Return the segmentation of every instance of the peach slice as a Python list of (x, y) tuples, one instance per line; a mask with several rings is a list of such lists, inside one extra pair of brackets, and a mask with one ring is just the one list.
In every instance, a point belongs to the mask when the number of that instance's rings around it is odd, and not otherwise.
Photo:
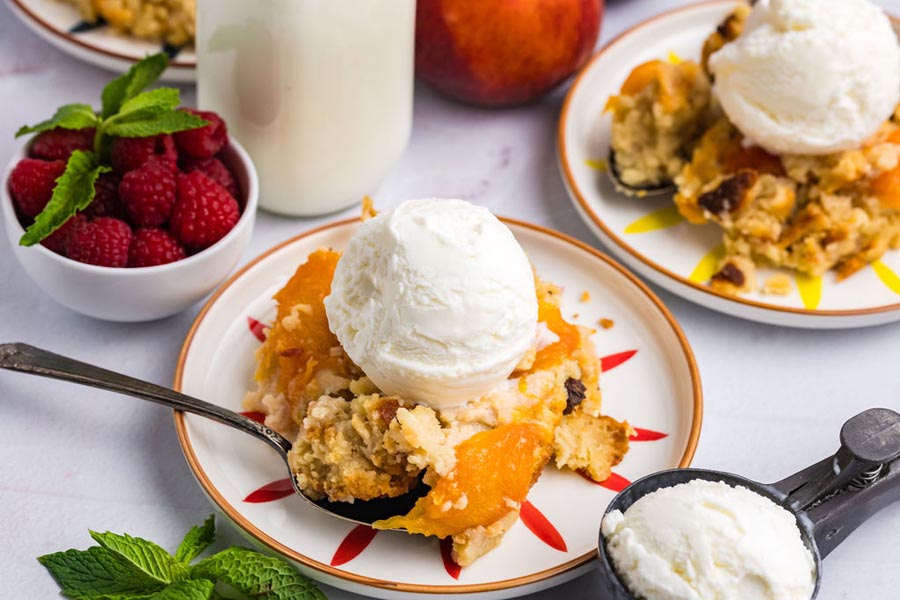
[(456, 447), (456, 466), (449, 476), (439, 478), (426, 496), (420, 499), (408, 514), (376, 522), (372, 525), (378, 529), (404, 529), (409, 532), (442, 538), (458, 534), (473, 527), (490, 525), (518, 508), (550, 458), (553, 435), (549, 428), (537, 423), (523, 422), (505, 425), (476, 434)]
[(341, 254), (328, 249), (320, 249), (310, 254), (305, 263), (301, 264), (288, 282), (274, 297), (278, 304), (277, 316), (267, 336), (267, 342), (259, 349), (257, 379), (264, 380), (277, 369), (280, 376), (278, 388), (291, 396), (291, 390), (300, 389), (307, 384), (318, 370), (329, 367), (336, 375), (346, 376), (349, 366), (342, 355), (334, 356), (330, 349), (339, 346), (339, 342), (329, 328), (323, 300), (330, 292), (334, 271)]

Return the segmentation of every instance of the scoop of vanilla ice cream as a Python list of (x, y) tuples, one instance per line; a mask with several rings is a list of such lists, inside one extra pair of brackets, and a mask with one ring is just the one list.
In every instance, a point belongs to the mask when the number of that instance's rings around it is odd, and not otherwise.
[(608, 553), (620, 578), (633, 594), (646, 600), (702, 600), (714, 598), (739, 598), (743, 600), (809, 600), (815, 587), (815, 563), (811, 551), (804, 545), (794, 515), (770, 500), (746, 488), (730, 486), (723, 482), (694, 480), (687, 483), (660, 489), (640, 498), (624, 512), (612, 511), (604, 517), (601, 527)]
[(760, 0), (753, 9), (740, 36), (710, 57), (709, 66), (715, 78), (714, 92), (729, 119), (746, 136), (770, 152), (780, 154), (825, 154), (857, 147), (891, 115), (900, 98), (900, 47), (889, 20), (882, 10), (867, 0)]
[(427, 199), (406, 201), (393, 211), (363, 222), (336, 266), (330, 295), (324, 301), (331, 330), (335, 333), (348, 355), (383, 392), (426, 404), (438, 409), (459, 405), (481, 396), (506, 379), (535, 341), (537, 329), (537, 304), (534, 277), (530, 262), (509, 229), (484, 208), (458, 200)]

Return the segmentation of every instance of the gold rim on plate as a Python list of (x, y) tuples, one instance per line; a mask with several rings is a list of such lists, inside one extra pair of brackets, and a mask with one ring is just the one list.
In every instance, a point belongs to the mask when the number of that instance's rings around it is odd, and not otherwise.
[[(581, 210), (614, 244), (651, 269), (671, 280), (700, 292), (728, 301), (764, 310), (810, 316), (835, 317), (858, 316), (890, 312), (900, 310), (900, 302), (874, 307), (854, 309), (821, 310), (780, 306), (723, 293), (678, 274), (655, 262), (628, 244), (604, 223), (586, 199), (573, 176), (567, 151), (566, 125), (569, 119), (569, 110), (572, 101), (593, 65), (605, 56), (608, 51), (632, 34), (639, 30), (680, 13), (708, 6), (722, 6), (739, 4), (734, 0), (708, 0), (667, 11), (634, 25), (619, 34), (591, 58), (578, 74), (567, 93), (561, 110), (558, 127), (557, 142), (561, 168), (567, 186), (576, 200)], [(900, 24), (900, 19), (889, 15), (896, 28)]]
[[(266, 547), (296, 562), (331, 576), (358, 584), (403, 592), (439, 594), (492, 592), (536, 583), (582, 566), (596, 559), (597, 551), (589, 552), (558, 566), (525, 576), (488, 583), (461, 585), (430, 585), (403, 583), (372, 578), (345, 571), (312, 559), (282, 544), (254, 526), (219, 493), (199, 463), (188, 436), (183, 412), (175, 411), (174, 420), (179, 443), (191, 470), (206, 493), (228, 518)], [(693, 394), (693, 412), (690, 433), (678, 467), (683, 468), (689, 466), (695, 453), (702, 425), (703, 400), (698, 368), (692, 351), (683, 332), (674, 317), (661, 301), (645, 284), (619, 264), (596, 249), (580, 241), (549, 228), (509, 218), (500, 218), (504, 223), (532, 230), (558, 239), (586, 252), (606, 264), (625, 277), (651, 301), (665, 318), (677, 338), (689, 367)], [(275, 252), (304, 238), (332, 229), (358, 222), (360, 218), (351, 218), (320, 226), (274, 246), (248, 263), (224, 283), (206, 303), (196, 318), (187, 334), (178, 359), (173, 385), (175, 390), (181, 391), (185, 362), (195, 335), (201, 323), (222, 294), (249, 270)]]

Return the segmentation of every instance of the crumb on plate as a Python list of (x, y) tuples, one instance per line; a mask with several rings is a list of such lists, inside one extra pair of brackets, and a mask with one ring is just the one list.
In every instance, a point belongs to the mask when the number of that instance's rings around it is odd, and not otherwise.
[(769, 295), (776, 295), (785, 296), (790, 294), (793, 288), (791, 279), (788, 275), (781, 273), (783, 274), (777, 274), (766, 279), (762, 288), (762, 293)]

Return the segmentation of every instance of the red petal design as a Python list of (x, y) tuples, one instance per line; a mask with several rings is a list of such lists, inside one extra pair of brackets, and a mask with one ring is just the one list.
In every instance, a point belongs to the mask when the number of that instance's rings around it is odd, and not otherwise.
[(637, 349), (621, 352), (600, 358), (602, 370), (604, 372), (608, 371), (618, 366), (632, 358), (637, 353)]
[(295, 492), (290, 478), (284, 478), (270, 483), (257, 489), (244, 498), (244, 502), (253, 503), (262, 503), (274, 501), (295, 494)]
[(452, 559), (452, 539), (448, 537), (441, 540), (440, 543), (440, 552), (444, 567), (448, 574), (454, 579), (458, 579), (462, 568)]
[(602, 482), (597, 482), (602, 486), (616, 492), (621, 492), (632, 483), (629, 480), (613, 472), (612, 472), (606, 480)]
[(248, 326), (252, 334), (261, 342), (266, 342), (265, 325), (259, 321), (253, 318), (248, 316), (247, 319)]
[(613, 472), (607, 479), (601, 482), (594, 481), (587, 472), (577, 471), (582, 477), (591, 482), (616, 492), (620, 492), (632, 483), (629, 480)]
[(331, 566), (340, 566), (352, 560), (365, 550), (378, 532), (372, 527), (364, 525), (358, 525), (351, 530), (345, 537), (337, 549), (330, 563)]
[(259, 423), (264, 423), (265, 419), (265, 415), (262, 413), (254, 411), (246, 411), (238, 413)]
[(629, 439), (636, 442), (647, 441), (654, 441), (665, 438), (668, 434), (651, 430), (638, 428), (634, 428), (635, 434), (630, 437)]
[(567, 546), (562, 536), (545, 515), (527, 500), (522, 503), (520, 511), (520, 517), (522, 521), (531, 532), (535, 534), (539, 539), (551, 547), (562, 552), (567, 552)]

